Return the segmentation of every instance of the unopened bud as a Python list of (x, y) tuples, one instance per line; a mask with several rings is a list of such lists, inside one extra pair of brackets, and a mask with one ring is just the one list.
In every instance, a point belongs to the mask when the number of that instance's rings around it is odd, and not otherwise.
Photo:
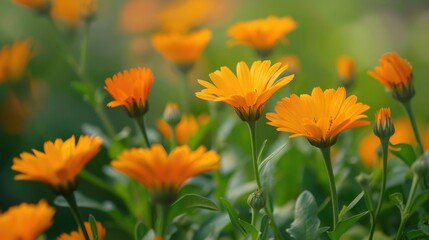
[(167, 105), (165, 109), (163, 114), (163, 118), (169, 125), (173, 127), (177, 125), (180, 121), (182, 117), (182, 115), (177, 104), (175, 103), (167, 103)]
[(356, 178), (356, 181), (360, 184), (362, 188), (365, 188), (369, 186), (371, 181), (371, 180), (370, 176), (364, 173), (360, 173)]
[(355, 78), (356, 72), (356, 68), (354, 59), (350, 57), (346, 56), (342, 56), (338, 58), (337, 63), (337, 71), (338, 77), (343, 85), (345, 86), (343, 87), (349, 88), (353, 83)]
[(427, 169), (427, 163), (426, 163), (424, 155), (422, 155), (422, 157), (418, 159), (413, 163), (411, 168), (413, 172), (422, 178), (426, 175)]
[(249, 195), (249, 196), (247, 200), (248, 205), (252, 208), (256, 210), (259, 210), (265, 207), (265, 197), (262, 191), (261, 191), (258, 190)]
[(376, 113), (376, 122), (373, 130), (375, 135), (382, 139), (390, 139), (390, 138), (395, 132), (393, 121), (391, 117), (390, 108), (380, 108)]

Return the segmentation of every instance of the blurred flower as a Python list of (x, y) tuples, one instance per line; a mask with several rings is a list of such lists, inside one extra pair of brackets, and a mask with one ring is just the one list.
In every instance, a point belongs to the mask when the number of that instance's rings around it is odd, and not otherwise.
[[(57, 239), (58, 240), (85, 240), (84, 236), (81, 229), (79, 227), (79, 231), (74, 231), (69, 234), (64, 233), (60, 235)], [(100, 222), (97, 221), (96, 226), (97, 224), (98, 240), (103, 240), (105, 236), (106, 231), (105, 229)], [(93, 240), (93, 236), (91, 227), (89, 222), (85, 222), (84, 224), (87, 231), (91, 240)]]
[(267, 124), (277, 127), (278, 131), (288, 132), (292, 133), (291, 138), (302, 136), (306, 138), (314, 146), (322, 148), (332, 146), (336, 141), (338, 135), (345, 130), (370, 124), (367, 120), (362, 120), (368, 117), (363, 114), (370, 107), (361, 103), (356, 103), (357, 98), (354, 94), (346, 98), (346, 93), (345, 89), (341, 87), (337, 89), (328, 89), (323, 92), (320, 87), (316, 87), (312, 91), (311, 95), (303, 94), (298, 97), (295, 93), (289, 98), (284, 98), (275, 106), (275, 113), (269, 113), (265, 116), (271, 121)]
[(87, 21), (91, 20), (94, 16), (96, 11), (97, 0), (80, 0), (80, 14), (83, 19)]
[(158, 22), (157, 19), (158, 12), (160, 11), (161, 5), (161, 1), (145, 0), (131, 0), (126, 2), (123, 6), (121, 11), (120, 18), (121, 25), (125, 31), (133, 33), (138, 33), (148, 31), (154, 28)]
[(19, 205), (11, 207), (6, 211), (0, 214), (0, 239), (7, 240), (32, 240), (36, 239), (45, 231), (52, 225), (53, 217), (55, 213), (55, 209), (47, 204), (43, 199), (36, 204), (23, 203)]
[(14, 42), (11, 46), (5, 46), (0, 49), (0, 83), (6, 81), (13, 81), (20, 80), (24, 75), (29, 61), (33, 54), (32, 51), (32, 40), (19, 40)]
[(0, 121), (0, 125), (7, 133), (12, 134), (18, 134), (23, 131), (24, 125), (27, 115), (27, 105), (18, 98), (15, 93), (10, 92), (6, 97), (2, 107), (0, 109), (1, 110), (0, 115), (1, 116)]
[(376, 122), (374, 126), (374, 134), (380, 138), (381, 139), (390, 139), (390, 137), (394, 134), (395, 130), (393, 122), (391, 118), (390, 108), (380, 108), (376, 113)]
[(35, 10), (42, 10), (46, 9), (49, 5), (50, 4), (50, 0), (13, 0), (15, 3), (31, 8)]
[(300, 60), (297, 56), (293, 55), (286, 55), (282, 57), (277, 61), (279, 62), (283, 65), (281, 66), (287, 66), (287, 71), (289, 72), (296, 73), (300, 71)]
[(209, 75), (212, 83), (202, 80), (197, 82), (206, 88), (201, 91), (196, 93), (197, 97), (204, 100), (215, 101), (222, 101), (232, 106), (243, 121), (254, 121), (259, 119), (265, 104), (276, 91), (293, 80), (294, 75), (288, 75), (276, 81), (279, 76), (287, 69), (285, 66), (281, 67), (281, 63), (277, 63), (271, 66), (271, 61), (268, 60), (264, 61), (255, 61), (252, 65), (250, 69), (246, 63), (240, 61), (237, 65), (237, 76), (230, 69), (225, 66)]
[(58, 138), (54, 142), (48, 141), (44, 143), (44, 153), (33, 149), (33, 153), (25, 152), (20, 154), (20, 158), (14, 158), (12, 169), (20, 173), (19, 175), (15, 176), (15, 180), (29, 180), (42, 182), (47, 184), (54, 188), (57, 191), (63, 191), (74, 190), (75, 186), (75, 180), (81, 169), (99, 152), (102, 141), (101, 137), (82, 135), (76, 144), (74, 135), (65, 141)]
[(268, 55), (277, 42), (283, 39), (286, 35), (297, 27), (297, 23), (290, 17), (283, 17), (279, 18), (275, 16), (270, 16), (267, 18), (244, 22), (240, 22), (236, 24), (229, 28), (228, 33), (233, 39), (233, 43), (237, 44), (241, 44), (248, 45), (254, 48), (259, 53), (264, 55)]
[(51, 14), (53, 18), (61, 21), (68, 25), (70, 27), (76, 27), (80, 21), (81, 15), (80, 11), (81, 7), (80, 0), (53, 0), (52, 3), (52, 7)]
[[(208, 121), (208, 116), (205, 114), (201, 114), (197, 120), (193, 115), (182, 115), (181, 119), (175, 128), (175, 137), (177, 141), (180, 145), (184, 145), (188, 143), (189, 139), (195, 135), (198, 131), (200, 127), (204, 126)], [(165, 139), (171, 140), (172, 136), (172, 128), (164, 119), (159, 119), (156, 123), (157, 127)]]
[(339, 79), (345, 88), (349, 88), (353, 83), (356, 75), (356, 64), (354, 59), (348, 56), (340, 56), (337, 60), (337, 72)]
[(219, 168), (219, 155), (213, 151), (208, 151), (202, 146), (193, 151), (186, 145), (180, 146), (173, 149), (169, 156), (161, 144), (154, 144), (148, 149), (136, 148), (125, 151), (119, 155), (118, 160), (112, 161), (112, 167), (130, 177), (140, 182), (152, 192), (155, 202), (167, 204), (175, 200), (179, 190), (182, 186), (189, 178), (207, 171), (215, 170)]
[(175, 63), (184, 64), (191, 64), (199, 57), (211, 38), (212, 34), (209, 29), (204, 29), (188, 33), (157, 33), (152, 35), (151, 39), (154, 46), (164, 57), (171, 61)]
[(392, 52), (393, 53), (388, 53), (382, 56), (380, 60), (380, 66), (376, 67), (374, 71), (369, 71), (369, 76), (370, 75), (376, 79), (391, 91), (393, 97), (397, 100), (402, 102), (406, 102), (410, 100), (414, 95), (415, 91), (413, 83), (413, 78), (412, 67), (410, 63), (406, 60), (402, 58), (396, 53)]
[(108, 103), (107, 106), (114, 107), (123, 106), (131, 117), (137, 117), (141, 116), (147, 112), (148, 108), (147, 100), (154, 78), (152, 71), (148, 68), (143, 68), (139, 67), (137, 68), (133, 68), (128, 71), (126, 70), (115, 75), (111, 78), (107, 78), (105, 81), (105, 88), (110, 94), (114, 99), (114, 100)]

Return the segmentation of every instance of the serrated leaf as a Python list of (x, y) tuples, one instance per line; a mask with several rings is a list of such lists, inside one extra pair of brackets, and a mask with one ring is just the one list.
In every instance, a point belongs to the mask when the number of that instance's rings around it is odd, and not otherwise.
[(231, 204), (225, 199), (224, 198), (220, 198), (220, 201), (227, 211), (232, 224), (236, 229), (240, 231), (240, 232), (244, 237), (246, 234), (246, 232), (239, 222), (239, 218), (235, 210)]
[(363, 191), (347, 206), (343, 206), (342, 210), (340, 211), (338, 219), (339, 219), (340, 222), (344, 216), (361, 200), (364, 195), (364, 193)]
[(251, 235), (252, 238), (250, 239), (258, 239), (259, 232), (254, 226), (247, 222), (242, 220), (243, 219), (238, 219), (238, 221), (241, 226), (247, 233)]
[(411, 166), (413, 162), (417, 159), (413, 146), (403, 143), (401, 143), (397, 144), (392, 144), (390, 145), (394, 148), (389, 150), (392, 153), (400, 159), (404, 161), (408, 166)]
[(98, 240), (99, 238), (98, 230), (97, 225), (97, 224), (96, 220), (94, 216), (90, 214), (89, 217), (89, 221), (92, 235), (92, 239), (94, 240)]
[(217, 206), (214, 202), (209, 199), (199, 195), (195, 194), (186, 194), (177, 200), (172, 204), (170, 208), (169, 219), (171, 219), (185, 212), (190, 209), (198, 208), (210, 210), (214, 211), (218, 211), (219, 210)]
[(300, 194), (295, 204), (295, 216), (294, 220), (291, 225), (291, 227), (286, 230), (292, 238), (300, 240), (311, 240), (318, 239), (320, 234), (319, 229), (320, 221), (317, 215), (317, 209), (318, 209), (316, 201), (313, 195), (309, 191), (305, 191)]
[(400, 193), (394, 193), (389, 196), (389, 200), (396, 206), (398, 207), (401, 213), (402, 214), (404, 210), (403, 195)]
[(143, 240), (146, 234), (148, 233), (149, 229), (148, 227), (141, 222), (138, 222), (135, 226), (135, 236), (134, 234), (135, 240)]
[(337, 240), (354, 224), (360, 219), (367, 214), (368, 214), (368, 211), (367, 211), (355, 215), (351, 217), (344, 220), (338, 222), (334, 231), (328, 232), (328, 236), (329, 236), (331, 240)]

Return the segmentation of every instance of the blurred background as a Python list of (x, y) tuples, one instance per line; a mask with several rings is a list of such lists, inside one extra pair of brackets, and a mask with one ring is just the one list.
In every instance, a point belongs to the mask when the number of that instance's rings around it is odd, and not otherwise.
[[(150, 35), (164, 27), (167, 22), (197, 21), (199, 27), (207, 27), (213, 31), (213, 36), (207, 47), (188, 76), (193, 113), (207, 112), (206, 102), (196, 98), (193, 92), (201, 90), (195, 80), (200, 79), (208, 80), (208, 74), (224, 66), (234, 69), (237, 62), (244, 61), (249, 64), (259, 58), (249, 46), (230, 46), (227, 28), (238, 22), (273, 16), (289, 16), (296, 20), (299, 28), (287, 35), (287, 42), (276, 45), (270, 59), (275, 62), (285, 56), (293, 56), (299, 63), (295, 69), (296, 77), (293, 84), (275, 94), (264, 112), (272, 111), (276, 101), (291, 94), (309, 93), (313, 87), (331, 88), (340, 86), (335, 65), (339, 56), (348, 55), (356, 61), (355, 83), (349, 88), (349, 94), (356, 94), (359, 101), (371, 106), (368, 116), (372, 121), (375, 110), (381, 107), (391, 106), (393, 117), (398, 118), (404, 115), (400, 104), (392, 99), (378, 82), (366, 73), (378, 65), (378, 60), (385, 52), (396, 51), (413, 65), (416, 95), (412, 103), (423, 132), (429, 124), (428, 101), (426, 95), (429, 90), (429, 0), (382, 0), (378, 1), (366, 0), (295, 1), (287, 0), (239, 0), (235, 1), (221, 0), (100, 0), (97, 4), (96, 16), (90, 27), (87, 68), (89, 77), (94, 86), (104, 94), (106, 103), (111, 99), (103, 89), (105, 79), (123, 70), (138, 66), (150, 67), (156, 77), (149, 98), (150, 111), (147, 115), (148, 127), (155, 131), (155, 120), (161, 117), (166, 103), (179, 100), (178, 87), (180, 79), (174, 66), (160, 55), (151, 44)], [(47, 18), (30, 9), (14, 3), (10, 0), (1, 0), (0, 5), (0, 48), (19, 40), (31, 39), (34, 52), (28, 66), (32, 81), (31, 90), (21, 94), (14, 100), (10, 99), (7, 88), (0, 81), (0, 211), (24, 201), (35, 202), (44, 197), (51, 202), (54, 197), (49, 188), (39, 183), (12, 180), (15, 174), (10, 168), (14, 157), (18, 157), (21, 152), (33, 149), (42, 149), (44, 141), (81, 135), (84, 127), (101, 125), (92, 107), (70, 84), (79, 78), (67, 62), (67, 53), (78, 58), (83, 34), (81, 22), (71, 23), (56, 22), (59, 33)], [(105, 109), (117, 132), (127, 126), (136, 127), (121, 108), (111, 109)], [(100, 166), (110, 163), (109, 155), (104, 151), (87, 166), (92, 172), (101, 173)], [(60, 218), (61, 214), (68, 214), (67, 210), (59, 210), (55, 222), (72, 225), (67, 230), (74, 229), (71, 220)], [(269, 136), (276, 134), (274, 129), (261, 126), (262, 135)], [(89, 187), (82, 186), (84, 191), (95, 191), (97, 200), (106, 196)], [(356, 135), (360, 137), (371, 130), (369, 126), (359, 130)], [(60, 230), (54, 228), (48, 231), (48, 236), (56, 236)], [(180, 13), (172, 14), (175, 10)]]

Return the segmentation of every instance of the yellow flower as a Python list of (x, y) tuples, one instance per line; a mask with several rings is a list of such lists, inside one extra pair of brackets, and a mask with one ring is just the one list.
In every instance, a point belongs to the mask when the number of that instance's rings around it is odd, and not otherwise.
[(374, 134), (380, 138), (383, 139), (387, 138), (387, 140), (394, 134), (395, 130), (393, 122), (391, 118), (390, 108), (380, 108), (376, 113), (376, 122), (374, 126)]
[(0, 82), (7, 81), (7, 80), (12, 81), (20, 80), (24, 75), (29, 61), (33, 54), (32, 51), (32, 40), (22, 40), (20, 41), (16, 41), (10, 46), (4, 46), (0, 51)]
[[(198, 131), (199, 127), (205, 125), (208, 121), (207, 115), (203, 114), (197, 119), (192, 115), (182, 115), (181, 119), (175, 128), (175, 135), (177, 142), (181, 145), (187, 144), (189, 139), (195, 135)], [(161, 133), (167, 140), (171, 140), (172, 134), (172, 129), (170, 125), (163, 119), (158, 119), (156, 124)]]
[(332, 146), (335, 142), (338, 135), (345, 130), (361, 126), (368, 125), (368, 121), (362, 119), (368, 118), (363, 113), (370, 107), (361, 103), (356, 103), (357, 98), (354, 94), (346, 98), (346, 93), (345, 89), (341, 87), (337, 89), (328, 89), (323, 92), (320, 87), (315, 87), (310, 95), (305, 94), (298, 96), (294, 94), (289, 98), (285, 98), (278, 102), (275, 108), (275, 113), (268, 113), (266, 117), (271, 121), (267, 124), (277, 127), (277, 130), (292, 133), (291, 138), (302, 136), (306, 138), (314, 146), (323, 148)]
[(356, 72), (356, 67), (355, 60), (352, 58), (348, 56), (340, 56), (337, 60), (337, 73), (339, 78), (342, 83), (346, 88), (351, 86), (353, 83), (355, 78)]
[(397, 100), (403, 102), (409, 101), (413, 97), (415, 93), (413, 82), (413, 78), (412, 67), (410, 63), (406, 60), (402, 58), (396, 53), (392, 52), (393, 53), (388, 53), (382, 56), (380, 60), (380, 66), (376, 67), (374, 71), (369, 71), (368, 73), (377, 80), (384, 85), (387, 89), (391, 91), (393, 97)]
[(297, 27), (297, 23), (290, 17), (283, 17), (279, 18), (275, 16), (270, 16), (267, 18), (244, 22), (240, 22), (236, 24), (229, 28), (228, 33), (233, 39), (233, 43), (247, 45), (255, 48), (258, 52), (262, 53), (266, 52), (269, 53), (278, 41), (282, 40), (286, 35)]
[(201, 54), (211, 38), (212, 34), (209, 29), (204, 29), (188, 33), (179, 33), (175, 32), (165, 33), (157, 33), (151, 36), (152, 43), (157, 50), (166, 58), (174, 63), (185, 64), (193, 63)]
[(174, 148), (169, 155), (160, 144), (153, 144), (149, 149), (137, 148), (127, 150), (119, 155), (118, 160), (112, 161), (112, 167), (130, 177), (138, 181), (152, 191), (154, 197), (157, 201), (168, 202), (174, 201), (179, 189), (189, 178), (207, 171), (215, 170), (219, 168), (219, 155), (213, 151), (208, 151), (202, 146), (193, 151), (186, 145)]
[(0, 239), (5, 240), (32, 240), (36, 239), (46, 230), (52, 225), (53, 217), (55, 213), (55, 209), (50, 206), (43, 199), (36, 204), (23, 203), (19, 205), (11, 207), (6, 211), (0, 214)]
[[(60, 235), (57, 239), (58, 240), (85, 240), (84, 236), (81, 229), (78, 230), (80, 231), (74, 231), (69, 234), (64, 233)], [(105, 229), (100, 222), (98, 222), (96, 223), (97, 227), (98, 237), (99, 240), (103, 240), (105, 236), (106, 231)], [(93, 238), (92, 230), (89, 222), (85, 222), (84, 224), (90, 238), (92, 240)]]
[(52, 8), (51, 13), (52, 17), (56, 19), (61, 21), (66, 24), (70, 27), (75, 27), (79, 24), (81, 15), (80, 14), (81, 5), (80, 4), (80, 0), (53, 0), (52, 3)]
[(271, 62), (267, 60), (265, 61), (257, 61), (253, 63), (250, 69), (246, 63), (240, 61), (237, 65), (237, 76), (228, 68), (224, 66), (219, 70), (214, 72), (209, 75), (212, 83), (202, 80), (198, 80), (198, 83), (207, 88), (201, 91), (196, 93), (197, 97), (204, 100), (215, 101), (222, 101), (232, 106), (243, 121), (254, 121), (259, 119), (265, 104), (276, 91), (293, 80), (294, 75), (288, 75), (276, 81), (279, 76), (286, 70), (286, 66), (281, 67), (281, 63), (277, 63), (271, 66)]
[(133, 68), (128, 71), (126, 70), (113, 76), (112, 78), (107, 78), (105, 81), (105, 88), (110, 94), (114, 99), (114, 100), (108, 103), (107, 106), (114, 107), (123, 106), (131, 117), (138, 117), (142, 115), (147, 112), (147, 103), (148, 97), (154, 78), (152, 71), (148, 68), (143, 68), (139, 67), (137, 68)]
[(81, 169), (99, 152), (102, 141), (101, 137), (82, 135), (76, 144), (74, 135), (65, 141), (61, 139), (56, 139), (54, 142), (48, 141), (44, 143), (44, 153), (33, 149), (33, 153), (25, 152), (20, 154), (20, 158), (14, 158), (12, 169), (20, 173), (19, 175), (15, 176), (15, 180), (30, 180), (42, 182), (47, 184), (59, 191), (73, 189), (75, 186), (75, 180)]
[(50, 3), (49, 0), (12, 0), (16, 3), (27, 7), (32, 8), (36, 10), (41, 10), (47, 8), (47, 5), (48, 7)]

